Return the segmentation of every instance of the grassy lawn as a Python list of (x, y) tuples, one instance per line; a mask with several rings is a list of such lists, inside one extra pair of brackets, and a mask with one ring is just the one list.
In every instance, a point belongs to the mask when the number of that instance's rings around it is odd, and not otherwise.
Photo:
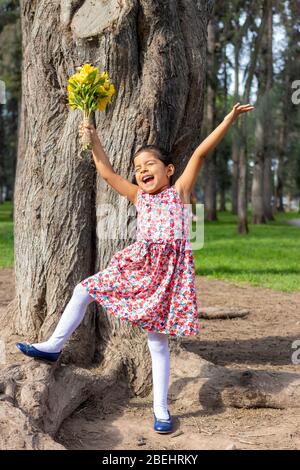
[[(249, 224), (250, 233), (246, 236), (236, 234), (236, 217), (229, 213), (218, 212), (218, 222), (206, 222), (204, 229), (204, 247), (200, 250), (194, 252), (195, 259), (196, 273), (208, 277), (228, 280), (286, 291), (300, 291), (300, 228), (284, 224), (287, 220), (300, 217), (300, 213), (276, 214), (276, 221), (265, 225), (256, 225)], [(14, 262), (13, 237), (12, 202), (6, 202), (0, 206), (0, 267), (13, 267)]]
[[(218, 222), (205, 222), (204, 231), (204, 247), (200, 250), (194, 252), (196, 273), (213, 278), (223, 279), (265, 287), (269, 287), (281, 291), (300, 291), (300, 228), (284, 224), (287, 220), (300, 217), (300, 213), (276, 214), (276, 221), (263, 225), (255, 225), (249, 224), (249, 234), (245, 236), (236, 234), (236, 216), (221, 211), (218, 215)], [(249, 212), (249, 222), (251, 217)]]
[(13, 210), (12, 202), (8, 201), (0, 205), (0, 267), (13, 267), (14, 263), (14, 250), (13, 246), (14, 242), (13, 235), (13, 227), (12, 208)]

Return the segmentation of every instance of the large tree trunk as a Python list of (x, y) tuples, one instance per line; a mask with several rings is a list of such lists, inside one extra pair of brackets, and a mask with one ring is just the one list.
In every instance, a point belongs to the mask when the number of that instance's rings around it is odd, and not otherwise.
[[(67, 105), (67, 78), (76, 71), (76, 67), (89, 62), (108, 72), (117, 92), (112, 103), (105, 112), (96, 115), (97, 131), (115, 170), (127, 179), (134, 179), (129, 157), (139, 146), (146, 143), (155, 143), (172, 152), (178, 177), (197, 143), (203, 112), (203, 99), (206, 68), (206, 29), (213, 2), (208, 0), (168, 2), (161, 0), (133, 0), (122, 2), (116, 0), (80, 1), (36, 0), (29, 2), (21, 0), (23, 61), (22, 68), (22, 103), (15, 191), (15, 211), (14, 224), (16, 297), (0, 321), (0, 326), (5, 325), (8, 331), (22, 336), (28, 341), (39, 341), (49, 338), (75, 287), (82, 279), (105, 268), (114, 253), (135, 240), (130, 231), (134, 207), (112, 190), (97, 174), (91, 161), (80, 155), (78, 127), (82, 117), (78, 111), (72, 111)], [(84, 320), (64, 349), (62, 361), (85, 366), (107, 360), (116, 371), (125, 366), (127, 380), (135, 393), (142, 394), (149, 390), (151, 382), (151, 366), (149, 353), (143, 332), (110, 316), (94, 301), (89, 307)], [(122, 215), (124, 221), (119, 234), (105, 215), (113, 210)], [(102, 240), (102, 234), (111, 233), (111, 239)]]

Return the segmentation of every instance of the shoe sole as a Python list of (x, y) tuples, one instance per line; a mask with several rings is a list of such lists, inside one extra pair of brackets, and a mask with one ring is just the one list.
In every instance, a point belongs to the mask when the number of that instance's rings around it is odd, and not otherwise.
[(54, 361), (51, 361), (51, 360), (40, 357), (32, 356), (28, 356), (26, 357), (31, 357), (33, 359), (38, 361), (42, 361), (47, 363), (50, 364), (54, 364), (58, 362), (58, 359)]
[(157, 430), (153, 428), (153, 431), (157, 433), (164, 434), (166, 434), (174, 432), (174, 428), (172, 427), (170, 430), (162, 431)]
[(46, 358), (42, 356), (27, 354), (27, 352), (23, 351), (17, 344), (16, 346), (21, 353), (26, 356), (31, 358), (32, 359), (46, 362), (50, 364), (53, 364), (57, 362), (60, 358), (60, 355), (57, 359), (53, 360), (48, 358)]
[(154, 430), (154, 432), (161, 434), (168, 434), (173, 432), (173, 430), (169, 431), (158, 431)]

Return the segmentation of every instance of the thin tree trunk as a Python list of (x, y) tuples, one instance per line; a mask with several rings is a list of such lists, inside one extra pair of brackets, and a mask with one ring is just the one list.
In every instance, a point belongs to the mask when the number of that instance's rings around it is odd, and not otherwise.
[(220, 189), (220, 209), (218, 210), (222, 211), (226, 211), (226, 192), (224, 187), (222, 186)]
[(273, 67), (273, 0), (269, 0), (268, 7), (268, 14), (266, 36), (266, 63), (267, 67), (266, 82), (266, 89), (265, 91), (267, 99), (269, 112), (265, 115), (265, 125), (266, 151), (264, 163), (264, 213), (266, 220), (274, 220), (273, 213), (273, 203), (272, 201), (274, 192), (273, 188), (272, 153), (273, 144), (272, 146), (274, 127), (271, 110), (272, 108)]
[(265, 223), (273, 218), (271, 205), (272, 193), (272, 170), (271, 172), (272, 132), (271, 97), (273, 74), (272, 45), (272, 23), (273, 19), (272, 4), (272, 0), (267, 0), (265, 5), (266, 27), (262, 39), (261, 45), (260, 64), (258, 76), (258, 108), (256, 124), (256, 147), (255, 164), (253, 173), (252, 192), (252, 215), (254, 224), (260, 224)]
[[(238, 197), (239, 163), (239, 149), (238, 132), (238, 128), (239, 122), (237, 121), (234, 125), (232, 130), (233, 134), (232, 145), (232, 159), (233, 163), (232, 182), (232, 213), (237, 215), (238, 211), (237, 207)], [(235, 51), (234, 58), (235, 56), (234, 69), (234, 79), (235, 83), (234, 94), (234, 103), (238, 102), (239, 90), (239, 65), (240, 43), (239, 38), (234, 45)]]
[(259, 109), (257, 114), (255, 134), (255, 142), (256, 148), (252, 184), (252, 222), (255, 224), (261, 224), (266, 222), (264, 210), (264, 200), (263, 196), (264, 182), (264, 168), (265, 146), (265, 140), (263, 118), (264, 120), (264, 113)]
[[(218, 185), (220, 198), (220, 202), (219, 211), (226, 211), (226, 190), (228, 186), (227, 178), (228, 172), (228, 155), (222, 152), (222, 146), (216, 153), (217, 157), (218, 177)], [(222, 49), (222, 59), (224, 70), (223, 76), (224, 84), (224, 96), (223, 109), (222, 114), (225, 115), (227, 114), (228, 104), (228, 83), (227, 62), (227, 58), (226, 43)], [(228, 23), (226, 23), (225, 29), (226, 31), (228, 27)]]
[[(246, 145), (247, 141), (246, 137), (247, 129), (247, 114), (241, 118), (240, 146), (239, 165), (239, 178), (238, 201), (238, 233), (244, 234), (249, 232), (247, 218), (247, 152)], [(245, 103), (249, 102), (252, 84), (257, 62), (258, 55), (267, 19), (267, 0), (265, 0), (263, 7), (263, 14), (260, 26), (252, 48), (252, 52), (249, 67), (243, 98)]]
[(4, 167), (5, 151), (4, 145), (5, 141), (4, 125), (3, 110), (3, 106), (0, 106), (0, 203), (4, 202), (2, 195), (3, 197), (3, 191), (5, 180), (5, 169)]
[[(249, 230), (248, 228), (247, 211), (247, 165), (246, 144), (242, 140), (239, 155), (239, 167), (238, 190), (238, 234), (247, 234)], [(241, 124), (241, 133), (246, 136), (246, 120), (245, 118)]]
[[(277, 170), (276, 195), (276, 210), (280, 212), (284, 212), (283, 196), (284, 184), (284, 160), (286, 152), (287, 140), (287, 122), (288, 118), (285, 106), (284, 105), (283, 114), (283, 119), (281, 125), (280, 135), (279, 140), (278, 165)], [(290, 98), (286, 92), (286, 101)]]
[[(290, 121), (292, 114), (292, 106), (293, 106), (290, 95), (290, 84), (292, 83), (291, 72), (293, 68), (293, 58), (289, 52), (291, 47), (295, 46), (295, 38), (293, 34), (293, 28), (291, 28), (290, 20), (286, 16), (285, 14), (282, 14), (282, 20), (288, 40), (287, 48), (288, 52), (285, 57), (285, 61), (283, 69), (283, 77), (282, 90), (283, 96), (282, 117), (280, 125), (278, 160), (277, 174), (276, 191), (276, 207), (277, 211), (282, 212), (285, 210), (283, 201), (285, 182), (285, 174), (286, 176), (285, 168), (287, 160), (288, 135), (290, 127)], [(292, 2), (289, 7), (292, 8)]]
[[(234, 101), (235, 103), (239, 101), (239, 80), (240, 58), (240, 54), (243, 40), (245, 36), (252, 21), (251, 15), (247, 11), (245, 20), (242, 26), (243, 27), (239, 27), (239, 16), (237, 23), (235, 20), (235, 25), (236, 29), (234, 37)], [(232, 158), (233, 162), (232, 185), (232, 213), (236, 215), (238, 214), (238, 193), (239, 171), (239, 163), (240, 141), (240, 121), (237, 121), (234, 125), (232, 131), (233, 135), (232, 146)]]
[[(215, 50), (215, 25), (214, 20), (211, 20), (208, 25), (208, 37), (207, 41), (208, 47), (208, 73), (207, 88), (206, 111), (206, 132), (208, 136), (213, 131), (215, 123), (215, 102), (216, 96), (214, 83), (215, 79), (214, 50)], [(214, 151), (206, 157), (204, 167), (205, 178), (204, 197), (205, 220), (213, 221), (217, 220), (216, 201), (216, 192), (217, 188), (216, 181), (216, 152)]]

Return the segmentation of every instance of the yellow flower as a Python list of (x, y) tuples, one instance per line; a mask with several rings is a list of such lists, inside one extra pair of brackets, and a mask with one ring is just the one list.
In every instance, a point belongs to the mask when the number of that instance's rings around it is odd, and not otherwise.
[(94, 67), (90, 64), (86, 64), (81, 67), (79, 72), (83, 75), (87, 75), (92, 72), (92, 71), (97, 70), (98, 73), (98, 69), (95, 67)]
[(114, 95), (116, 90), (115, 89), (114, 85), (112, 84), (110, 84), (109, 87), (108, 91), (108, 95), (110, 98)]
[(80, 84), (84, 83), (85, 77), (85, 76), (80, 73), (77, 73), (73, 75), (70, 79), (70, 81), (79, 83)]
[(71, 76), (68, 80), (67, 90), (68, 92), (68, 103), (72, 110), (79, 109), (87, 115), (96, 109), (103, 111), (111, 100), (111, 99), (115, 92), (115, 88), (113, 84), (110, 83), (109, 74), (105, 71), (100, 74), (97, 67), (95, 67), (88, 63), (81, 66), (76, 69), (76, 73)]
[(104, 111), (107, 105), (110, 100), (110, 98), (108, 97), (104, 97), (106, 98), (101, 98), (98, 102), (97, 109), (101, 111)]
[(67, 87), (67, 89), (69, 93), (73, 93), (74, 90), (73, 87), (72, 88), (70, 81)]
[(69, 93), (69, 95), (68, 102), (72, 110), (75, 110), (77, 107), (75, 103), (74, 102), (74, 93)]
[(107, 72), (105, 71), (101, 74), (100, 78), (104, 78), (106, 80), (104, 81), (109, 80), (109, 77)]

